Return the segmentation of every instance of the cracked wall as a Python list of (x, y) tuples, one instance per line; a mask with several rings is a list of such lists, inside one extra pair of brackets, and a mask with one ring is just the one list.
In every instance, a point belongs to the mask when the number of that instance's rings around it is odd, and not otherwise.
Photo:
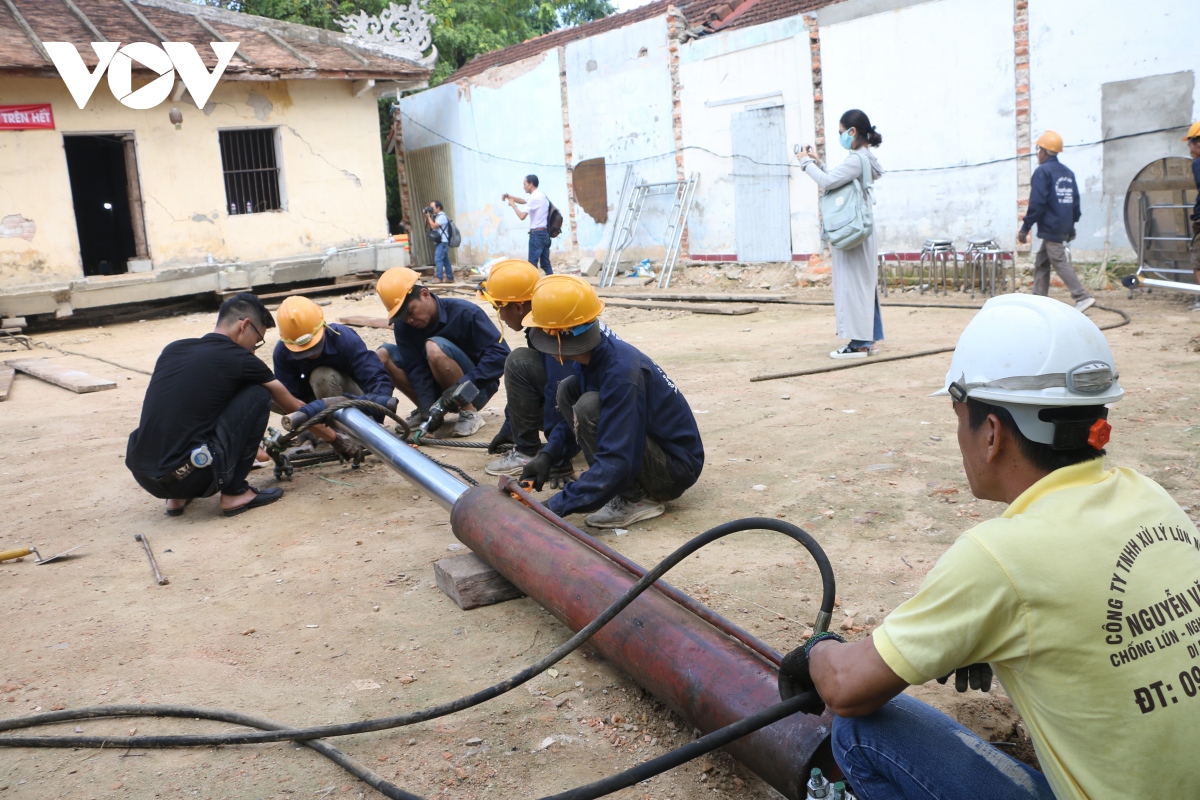
[[(75, 132), (134, 132), (149, 251), (155, 271), (204, 264), (210, 252), (218, 263), (250, 262), (320, 254), (327, 249), (377, 241), (387, 235), (385, 186), (374, 96), (354, 97), (346, 81), (302, 81), (271, 83), (221, 82), (202, 112), (185, 99), (177, 104), (185, 118), (177, 132), (167, 118), (171, 102), (145, 112), (124, 108), (106, 91), (96, 91), (85, 110), (78, 110), (60, 79), (10, 78), (5, 80), (6, 103), (53, 103), (57, 130), (5, 132), (0, 141), (0, 218), (17, 214), (36, 223), (33, 237), (0, 236), (0, 293), (41, 284), (58, 284), (83, 278), (62, 136)], [(283, 211), (229, 215), (216, 132), (222, 129), (277, 126)]]

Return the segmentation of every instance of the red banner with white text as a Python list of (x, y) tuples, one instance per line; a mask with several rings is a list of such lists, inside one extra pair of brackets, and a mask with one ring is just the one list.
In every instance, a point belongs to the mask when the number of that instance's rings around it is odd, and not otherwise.
[(0, 106), (0, 130), (55, 129), (52, 109), (50, 104), (36, 104), (34, 105), (18, 105)]

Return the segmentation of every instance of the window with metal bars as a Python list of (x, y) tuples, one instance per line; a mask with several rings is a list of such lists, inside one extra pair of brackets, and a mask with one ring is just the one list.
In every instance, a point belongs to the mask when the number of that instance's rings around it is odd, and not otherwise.
[(228, 208), (230, 215), (256, 213), (282, 209), (276, 142), (276, 128), (259, 128), (253, 129), (218, 131)]

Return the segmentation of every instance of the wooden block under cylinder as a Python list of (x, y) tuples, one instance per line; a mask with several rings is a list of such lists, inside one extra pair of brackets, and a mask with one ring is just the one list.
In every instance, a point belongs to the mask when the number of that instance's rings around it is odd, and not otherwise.
[(524, 596), (524, 593), (472, 552), (464, 555), (442, 559), (434, 563), (435, 579), (439, 588), (463, 610), (494, 604)]

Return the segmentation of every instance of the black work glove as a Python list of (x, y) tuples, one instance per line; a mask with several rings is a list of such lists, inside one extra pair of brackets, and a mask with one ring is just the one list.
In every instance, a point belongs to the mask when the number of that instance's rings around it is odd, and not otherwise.
[(990, 690), (993, 674), (989, 663), (978, 663), (956, 669), (955, 671), (937, 679), (940, 684), (946, 684), (951, 674), (955, 675), (955, 689), (961, 693), (966, 692), (968, 688), (979, 690), (986, 693)]
[(487, 452), (490, 454), (499, 454), (505, 445), (514, 443), (510, 427), (505, 424), (489, 443)]
[(519, 481), (532, 480), (535, 491), (541, 491), (549, 478), (552, 466), (551, 456), (547, 453), (541, 452), (525, 465), (519, 477)]
[(779, 694), (782, 700), (787, 700), (806, 692), (812, 692), (814, 700), (802, 709), (806, 714), (819, 715), (825, 711), (825, 705), (816, 692), (815, 687), (810, 676), (808, 660), (804, 647), (799, 647), (787, 654), (781, 663), (778, 679)]
[(344, 460), (357, 464), (362, 462), (368, 452), (363, 447), (342, 433), (338, 433), (331, 445), (333, 450)]

